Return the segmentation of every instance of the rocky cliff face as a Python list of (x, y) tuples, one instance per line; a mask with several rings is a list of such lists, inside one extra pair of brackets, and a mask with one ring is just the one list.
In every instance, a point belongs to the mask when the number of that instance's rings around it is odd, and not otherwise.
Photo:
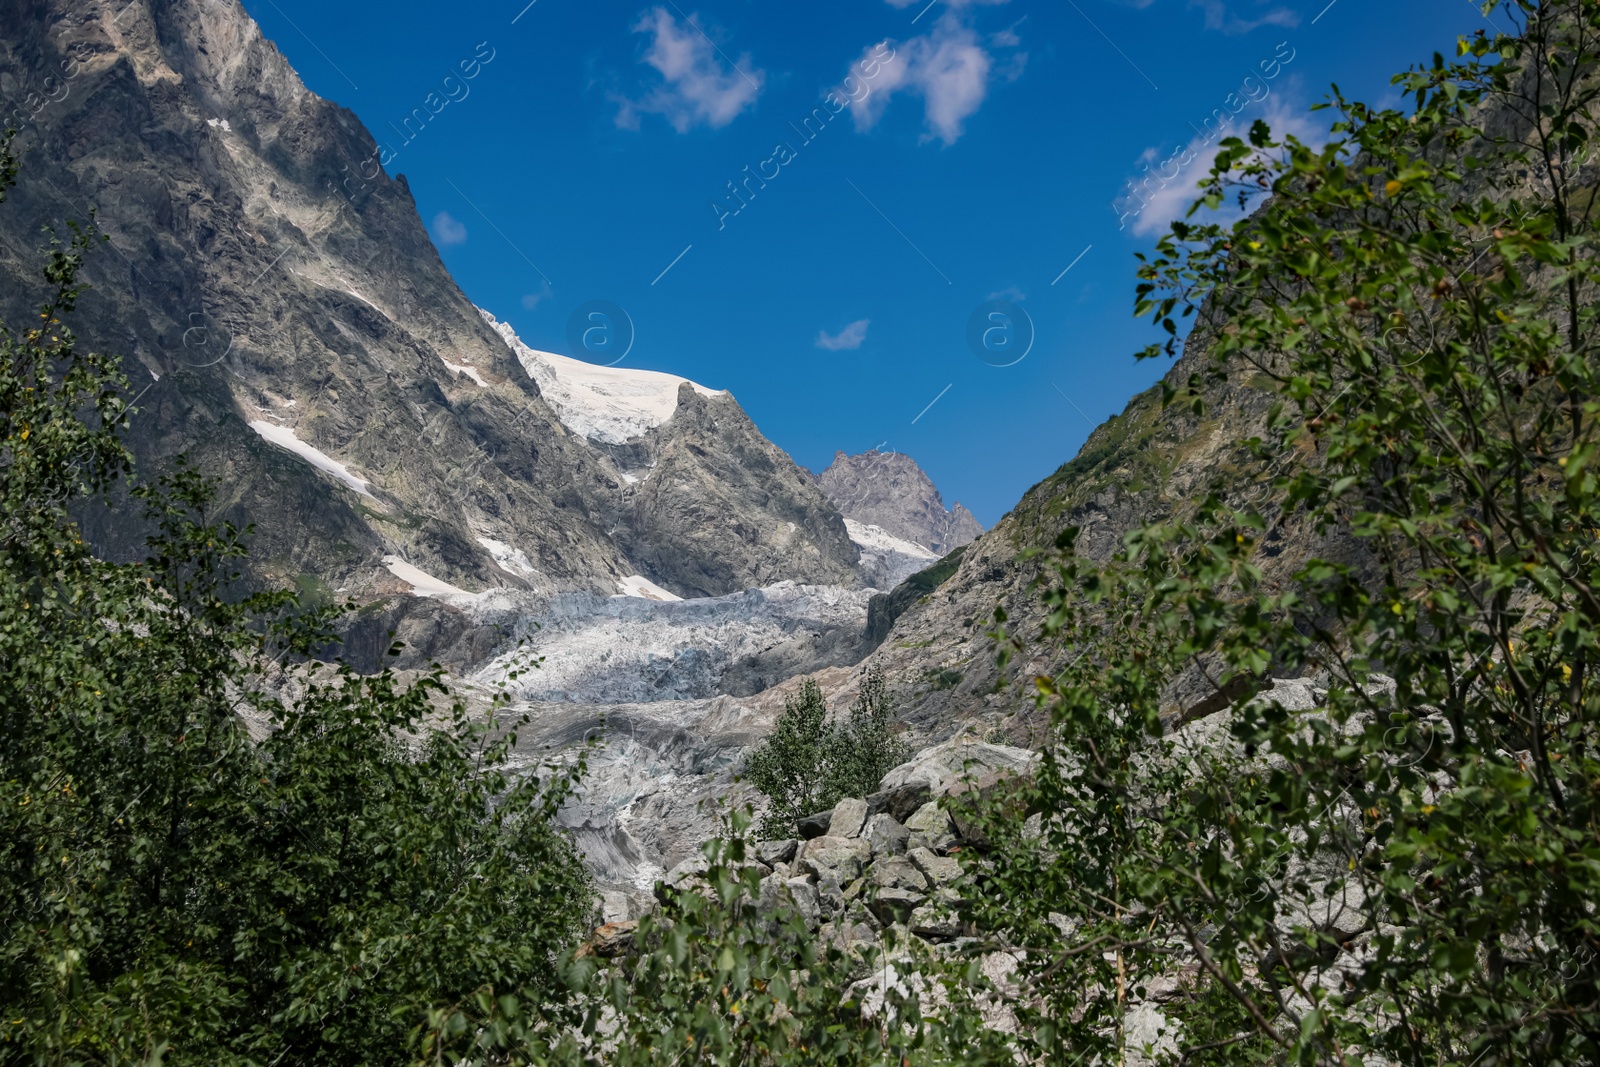
[[(93, 208), (111, 243), (89, 259), (90, 290), (74, 323), (87, 346), (124, 353), (138, 407), (130, 442), (147, 477), (184, 451), (221, 486), (223, 517), (255, 525), (255, 573), (365, 600), (438, 588), (618, 591), (618, 583), (640, 573), (683, 595), (718, 594), (786, 579), (847, 584), (857, 557), (834, 506), (753, 426), (731, 398), (689, 391), (633, 451), (656, 468), (636, 484), (616, 452), (566, 425), (507, 342), (459, 291), (434, 250), (405, 181), (376, 167), (374, 139), (351, 113), (312, 94), (235, 0), (20, 0), (0, 7), (0, 93), (23, 104), (23, 179), (0, 217), (0, 308), (16, 322), (36, 297), (41, 225), (86, 219)], [(143, 535), (124, 504), (87, 522), (106, 552), (136, 553)]]
[(818, 476), (818, 483), (846, 518), (879, 528), (890, 536), (920, 545), (940, 556), (973, 541), (984, 529), (960, 502), (948, 511), (934, 483), (908, 455), (871, 451), (853, 456), (838, 451), (831, 465)]
[[(969, 722), (1025, 740), (1031, 736), (1025, 698), (1001, 688), (992, 630), (995, 608), (1007, 611), (1009, 632), (1025, 639), (1035, 638), (1043, 615), (1030, 585), (1040, 572), (1040, 561), (1018, 562), (1018, 554), (1029, 548), (1048, 548), (1066, 527), (1079, 526), (1078, 552), (1094, 559), (1108, 559), (1131, 529), (1186, 511), (1221, 477), (1225, 496), (1237, 505), (1261, 504), (1269, 492), (1269, 479), (1242, 444), (1261, 430), (1275, 395), (1256, 386), (1246, 374), (1233, 367), (1224, 379), (1200, 386), (1204, 415), (1183, 404), (1164, 408), (1159, 384), (1132, 398), (1123, 412), (1097, 427), (1072, 461), (1027, 492), (1017, 506), (994, 527), (936, 570), (925, 571), (873, 606), (870, 640), (881, 641), (867, 662), (906, 682), (913, 695), (906, 717), (921, 736), (942, 739)], [(1313, 555), (1360, 564), (1353, 544), (1339, 530), (1320, 535), (1291, 516), (1281, 517), (1258, 549), (1255, 561), (1271, 584)], [(1203, 334), (1197, 333), (1165, 377), (1173, 386), (1185, 385), (1212, 362)], [(1064, 650), (1035, 643), (1008, 671), (1013, 678), (1053, 673)], [(1172, 694), (1185, 707), (1209, 694), (1197, 691)]]

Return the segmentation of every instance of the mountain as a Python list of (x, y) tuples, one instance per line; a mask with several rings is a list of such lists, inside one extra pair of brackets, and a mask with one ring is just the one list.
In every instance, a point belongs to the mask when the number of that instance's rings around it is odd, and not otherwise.
[[(549, 376), (496, 321), (479, 313), (451, 279), (425, 229), (405, 179), (375, 166), (376, 141), (352, 113), (311, 93), (236, 0), (18, 0), (0, 7), (0, 92), (38, 103), (24, 118), (22, 180), (0, 215), (0, 312), (20, 322), (40, 295), (41, 227), (94, 217), (110, 241), (88, 257), (89, 289), (73, 322), (85, 347), (122, 353), (138, 402), (128, 441), (147, 479), (183, 453), (220, 487), (219, 517), (254, 526), (254, 577), (295, 582), (310, 594), (387, 601), (368, 628), (419, 618), (436, 651), (469, 631), (432, 592), (510, 590), (615, 592), (654, 586), (679, 597), (720, 594), (783, 580), (849, 585), (859, 555), (837, 510), (798, 467), (761, 435), (730, 395), (637, 371), (619, 372), (645, 392), (607, 399), (650, 416), (613, 419), (584, 406), (610, 371), (548, 356)], [(100, 549), (115, 557), (137, 554), (144, 534), (125, 498), (84, 521)]]
[[(1008, 632), (1027, 640), (1028, 657), (1012, 662), (1007, 678), (1054, 674), (1062, 648), (1036, 640), (1045, 609), (1031, 585), (1040, 574), (1041, 560), (1018, 561), (1026, 549), (1049, 549), (1067, 527), (1080, 527), (1076, 552), (1091, 559), (1108, 560), (1131, 530), (1188, 512), (1214, 485), (1231, 505), (1263, 507), (1272, 480), (1249, 451), (1248, 440), (1265, 433), (1265, 420), (1278, 395), (1264, 387), (1249, 366), (1227, 365), (1219, 376), (1204, 326), (1195, 330), (1162, 382), (1133, 397), (1122, 412), (1096, 427), (1074, 458), (1025, 493), (1020, 502), (991, 529), (962, 549), (873, 604), (868, 637), (876, 648), (864, 662), (906, 682), (906, 720), (919, 736), (942, 741), (969, 723), (1026, 740), (1031, 724), (1019, 711), (1015, 694), (1002, 690), (992, 630), (995, 608), (1006, 610)], [(1318, 532), (1292, 513), (1278, 515), (1253, 558), (1268, 586), (1286, 577), (1312, 556), (1362, 567), (1366, 559), (1346, 530)], [(1211, 686), (1183, 678), (1168, 695), (1172, 712), (1188, 718), (1218, 698)], [(1164, 385), (1180, 394), (1193, 388), (1198, 403), (1162, 405)]]
[(908, 455), (872, 450), (854, 456), (838, 451), (831, 465), (818, 476), (818, 483), (846, 518), (865, 526), (875, 526), (889, 536), (924, 547), (938, 557), (973, 541), (984, 529), (960, 502), (948, 511), (934, 483)]

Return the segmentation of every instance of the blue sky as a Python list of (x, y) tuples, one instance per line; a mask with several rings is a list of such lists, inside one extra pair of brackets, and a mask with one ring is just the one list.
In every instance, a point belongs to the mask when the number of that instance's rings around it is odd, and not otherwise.
[(471, 300), (511, 322), (529, 345), (595, 359), (569, 348), (569, 319), (596, 300), (624, 309), (636, 339), (621, 365), (670, 371), (734, 393), (764, 432), (802, 464), (820, 470), (837, 450), (894, 449), (915, 457), (945, 493), (990, 525), (1165, 368), (1131, 357), (1154, 334), (1131, 317), (1134, 253), (1149, 246), (1204, 170), (1206, 142), (1219, 108), (1243, 131), (1255, 117), (1313, 132), (1307, 109), (1335, 81), (1350, 97), (1394, 103), (1388, 77), (1486, 24), (1472, 0), (933, 0), (470, 0), (452, 6), (408, 0), (244, 0), (248, 9), (315, 91), (352, 109), (385, 146), (385, 170), (405, 174), (445, 261)]

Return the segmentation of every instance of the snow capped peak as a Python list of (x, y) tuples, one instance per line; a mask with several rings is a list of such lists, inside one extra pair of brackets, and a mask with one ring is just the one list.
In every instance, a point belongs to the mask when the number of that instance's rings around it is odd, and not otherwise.
[(479, 308), (480, 314), (516, 355), (562, 423), (573, 433), (607, 444), (623, 444), (666, 422), (676, 412), (678, 388), (687, 381), (699, 394), (711, 398), (730, 395), (664, 372), (595, 365), (562, 355), (534, 350), (522, 342), (508, 324), (500, 322), (489, 312)]

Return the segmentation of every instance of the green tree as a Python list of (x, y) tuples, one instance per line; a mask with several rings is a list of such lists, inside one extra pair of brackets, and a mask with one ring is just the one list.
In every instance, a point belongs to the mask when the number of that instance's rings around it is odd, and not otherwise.
[[(1498, 15), (1522, 22), (1520, 35), (1465, 38), (1458, 52), (1395, 79), (1411, 100), (1407, 110), (1369, 108), (1334, 94), (1336, 142), (1320, 149), (1256, 126), (1226, 143), (1205, 188), (1204, 207), (1271, 201), (1239, 222), (1182, 221), (1141, 268), (1138, 308), (1172, 335), (1190, 317), (1185, 376), (1168, 376), (1164, 400), (1201, 411), (1209, 398), (1266, 389), (1274, 400), (1260, 434), (1239, 444), (1238, 468), (1177, 514), (1132, 532), (1107, 563), (1076, 554), (1078, 530), (1064, 529), (1050, 561), (1044, 640), (1061, 645), (1063, 669), (1032, 681), (1055, 727), (1031, 800), (1045, 812), (1038, 839), (1001, 819), (984, 920), (1030, 950), (1023, 967), (1037, 998), (1023, 1006), (1031, 1048), (1054, 1063), (1124, 1053), (1129, 1005), (1156, 980), (1193, 966), (1170, 1009), (1182, 1025), (1177, 1058), (1189, 1063), (1577, 1064), (1600, 1060), (1600, 741), (1594, 651), (1600, 641), (1600, 462), (1593, 134), (1600, 95), (1600, 3), (1505, 3)], [(1201, 677), (1238, 698), (1229, 710), (1181, 732), (1166, 729), (1173, 684)], [(1324, 539), (1318, 556), (1275, 571), (1263, 544), (1284, 528)], [(1290, 708), (1264, 687), (1269, 676), (1309, 676), (1327, 692), (1321, 708)], [(1370, 684), (1380, 669), (1395, 688)]]
[(866, 796), (876, 791), (885, 774), (908, 759), (910, 755), (909, 745), (896, 734), (893, 701), (881, 668), (874, 666), (863, 672), (857, 697), (847, 718), (836, 726), (833, 738), (833, 752), (829, 767), (829, 791), (837, 798)]
[(797, 694), (788, 697), (771, 734), (747, 757), (744, 777), (770, 800), (760, 831), (772, 839), (792, 836), (796, 819), (829, 808), (829, 758), (833, 751), (833, 733), (824, 696), (814, 680), (806, 678)]
[[(561, 1026), (571, 997), (558, 968), (592, 915), (591, 893), (574, 849), (552, 824), (582, 765), (533, 777), (512, 776), (507, 762), (516, 724), (467, 715), (435, 670), (406, 685), (390, 671), (369, 678), (310, 657), (332, 639), (333, 610), (304, 611), (287, 590), (239, 595), (246, 532), (207, 519), (212, 493), (192, 469), (136, 489), (154, 529), (148, 560), (120, 566), (94, 558), (71, 515), (130, 472), (130, 456), (117, 437), (133, 413), (114, 357), (80, 352), (66, 321), (82, 288), (78, 269), (95, 240), (92, 227), (51, 248), (44, 273), (49, 293), (26, 329), (0, 332), (0, 862), (0, 1060), (37, 1063), (396, 1064), (450, 1039), (469, 1048), (482, 1020), (518, 1004), (537, 1004), (546, 1026)], [(5, 150), (0, 178), (16, 173)]]
[(814, 680), (805, 678), (798, 693), (788, 698), (771, 734), (747, 758), (744, 777), (769, 799), (769, 806), (760, 831), (771, 839), (791, 836), (797, 819), (830, 809), (845, 797), (864, 797), (875, 791), (884, 774), (907, 759), (910, 747), (895, 734), (893, 701), (881, 670), (873, 666), (862, 673), (859, 692), (847, 718), (830, 718), (824, 697)]

